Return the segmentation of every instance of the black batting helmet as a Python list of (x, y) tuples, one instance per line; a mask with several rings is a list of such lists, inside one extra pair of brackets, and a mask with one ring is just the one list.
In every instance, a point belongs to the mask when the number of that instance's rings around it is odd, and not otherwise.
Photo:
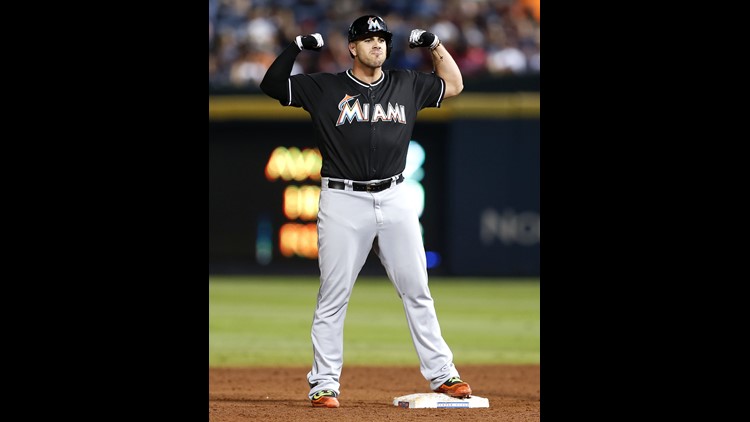
[(392, 49), (392, 33), (388, 31), (387, 25), (383, 19), (378, 16), (372, 15), (366, 15), (358, 18), (350, 25), (348, 32), (348, 41), (351, 42), (373, 36), (380, 36), (386, 40), (386, 59), (389, 57)]

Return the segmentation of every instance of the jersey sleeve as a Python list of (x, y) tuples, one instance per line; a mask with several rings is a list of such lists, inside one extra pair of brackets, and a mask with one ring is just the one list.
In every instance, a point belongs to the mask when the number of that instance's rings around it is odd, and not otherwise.
[(325, 77), (328, 75), (316, 73), (317, 74), (300, 74), (294, 75), (289, 78), (289, 102), (285, 105), (296, 107), (301, 107), (309, 112), (313, 111), (318, 106), (320, 97), (322, 97), (326, 83)]
[(409, 70), (409, 72), (414, 79), (414, 89), (415, 101), (420, 110), (424, 108), (432, 107), (436, 108), (440, 107), (445, 94), (445, 81), (436, 74)]
[(319, 98), (326, 80), (326, 76), (320, 73), (291, 75), (296, 57), (300, 50), (296, 43), (292, 42), (273, 62), (266, 72), (260, 84), (260, 89), (267, 95), (278, 100), (281, 105), (285, 106), (302, 107), (309, 112), (316, 103), (314, 99)]
[(301, 49), (293, 41), (274, 61), (269, 68), (260, 84), (260, 89), (269, 96), (276, 99), (283, 105), (288, 105), (289, 101), (289, 77), (293, 68), (295, 59)]

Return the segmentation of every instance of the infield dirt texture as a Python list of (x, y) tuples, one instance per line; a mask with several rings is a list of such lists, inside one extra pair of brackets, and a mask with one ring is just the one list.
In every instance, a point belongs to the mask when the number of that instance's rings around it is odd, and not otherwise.
[(349, 422), (372, 421), (426, 421), (439, 420), (462, 421), (497, 421), (540, 422), (540, 365), (461, 365), (459, 369), (463, 379), (471, 384), (474, 394), (489, 399), (490, 408), (460, 409), (406, 409), (393, 406), (394, 397), (423, 392), (429, 393), (429, 386), (420, 374), (418, 366), (398, 367), (370, 367), (345, 365), (341, 377), (340, 409), (313, 408), (307, 398), (308, 387), (305, 378), (308, 367), (291, 368), (209, 368), (209, 422), (282, 421), (286, 422), (319, 420)]
[(363, 277), (357, 282), (349, 304), (345, 332), (345, 356), (341, 379), (340, 409), (313, 408), (307, 396), (309, 389), (306, 378), (311, 362), (310, 326), (319, 284), (315, 277), (214, 277), (209, 279), (209, 422), (281, 421), (286, 422), (329, 421), (353, 422), (370, 421), (493, 421), (540, 422), (540, 285), (538, 279), (513, 280), (509, 279), (432, 278), (430, 284), (444, 338), (451, 345), (461, 377), (471, 385), (474, 395), (489, 399), (489, 408), (407, 409), (393, 406), (393, 398), (418, 393), (431, 393), (428, 382), (422, 377), (406, 323), (402, 303), (386, 277)]

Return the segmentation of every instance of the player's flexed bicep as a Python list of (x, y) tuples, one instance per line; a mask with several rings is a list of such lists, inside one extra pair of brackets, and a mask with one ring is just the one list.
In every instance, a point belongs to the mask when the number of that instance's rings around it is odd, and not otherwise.
[(278, 100), (283, 105), (292, 105), (292, 97), (290, 76), (297, 54), (304, 49), (319, 51), (325, 43), (319, 33), (302, 36), (297, 36), (294, 42), (289, 45), (275, 60), (269, 68), (264, 77), (260, 85), (261, 90), (269, 96)]
[(413, 29), (410, 35), (410, 48), (425, 47), (430, 49), (432, 59), (435, 72), (443, 81), (444, 85), (444, 98), (452, 97), (460, 94), (463, 89), (463, 80), (460, 70), (455, 61), (436, 35), (421, 29)]

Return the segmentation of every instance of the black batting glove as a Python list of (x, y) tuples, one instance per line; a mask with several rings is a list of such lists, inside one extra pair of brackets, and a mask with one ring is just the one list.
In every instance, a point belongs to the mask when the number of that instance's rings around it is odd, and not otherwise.
[(434, 34), (421, 29), (415, 29), (411, 31), (409, 42), (409, 48), (422, 47), (428, 47), (432, 49), (436, 48), (440, 42), (438, 37)]
[(301, 50), (305, 49), (319, 51), (323, 47), (324, 43), (322, 36), (318, 33), (314, 33), (309, 35), (300, 35), (295, 38), (295, 42), (300, 49)]

